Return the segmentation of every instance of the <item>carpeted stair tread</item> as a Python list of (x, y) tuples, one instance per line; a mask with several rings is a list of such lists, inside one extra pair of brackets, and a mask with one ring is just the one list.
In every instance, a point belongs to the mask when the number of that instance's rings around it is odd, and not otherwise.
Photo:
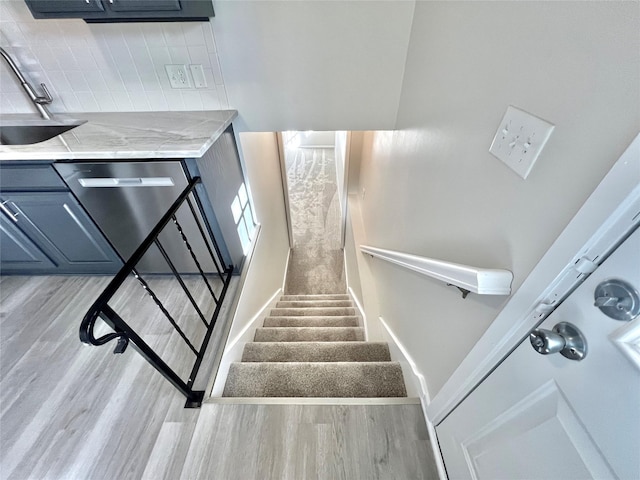
[(223, 394), (224, 397), (342, 397), (355, 398), (378, 397), (407, 397), (400, 363), (395, 362), (342, 362), (328, 363), (324, 362), (256, 363), (232, 363)]
[(384, 343), (372, 342), (255, 342), (246, 344), (241, 362), (387, 362), (391, 361), (388, 345)]
[(301, 342), (308, 341), (322, 342), (341, 341), (364, 341), (364, 329), (359, 327), (268, 327), (266, 328), (257, 328), (255, 333), (254, 342)]
[(278, 301), (275, 308), (310, 308), (317, 307), (315, 308), (330, 307), (353, 307), (353, 303), (349, 300), (306, 300), (302, 301)]
[(344, 316), (351, 316), (356, 315), (355, 309), (350, 307), (313, 307), (311, 308), (273, 308), (270, 312), (270, 316)]
[(312, 294), (310, 295), (282, 295), (280, 299), (282, 301), (302, 301), (325, 300), (350, 300), (350, 296), (347, 294)]
[(316, 317), (306, 316), (298, 316), (286, 317), (267, 317), (264, 321), (264, 327), (358, 327), (359, 325), (358, 317), (354, 316), (320, 316)]

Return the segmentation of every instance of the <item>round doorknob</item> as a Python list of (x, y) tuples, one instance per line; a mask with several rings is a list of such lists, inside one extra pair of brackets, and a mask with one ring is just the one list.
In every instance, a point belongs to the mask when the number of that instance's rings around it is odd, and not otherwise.
[(537, 329), (531, 332), (529, 336), (530, 342), (533, 348), (539, 353), (545, 355), (559, 353), (565, 357), (572, 360), (581, 360), (586, 356), (587, 350), (587, 344), (586, 340), (579, 329), (573, 324), (566, 322), (559, 322), (552, 330), (541, 329)]
[(530, 333), (530, 341), (532, 346), (538, 353), (546, 355), (559, 352), (565, 347), (566, 343), (564, 337), (552, 331), (544, 329), (537, 329)]

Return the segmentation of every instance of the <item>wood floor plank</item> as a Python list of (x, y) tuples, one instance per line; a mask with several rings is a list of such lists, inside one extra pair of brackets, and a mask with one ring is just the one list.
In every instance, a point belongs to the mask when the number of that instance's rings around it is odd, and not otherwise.
[[(202, 410), (184, 409), (184, 398), (130, 347), (123, 355), (112, 355), (113, 345), (89, 348), (78, 341), (78, 321), (109, 280), (105, 277), (18, 277), (0, 279), (0, 348), (3, 364), (0, 369), (0, 479), (29, 479), (164, 479), (279, 480), (411, 478), (437, 478), (422, 414), (419, 405), (224, 405), (206, 404)], [(149, 341), (178, 365), (190, 365), (192, 359), (176, 348), (169, 329), (148, 316), (138, 321)], [(140, 293), (133, 290), (123, 293), (121, 306), (133, 313), (142, 309)], [(171, 293), (171, 286), (158, 280), (158, 291)], [(170, 296), (171, 301), (179, 301), (178, 295)]]
[[(0, 350), (3, 356), (0, 383), (0, 478), (47, 478), (56, 479), (141, 478), (166, 417), (180, 418), (184, 423), (185, 454), (199, 411), (183, 409), (185, 399), (130, 347), (123, 355), (112, 355), (113, 343), (100, 348), (82, 345), (78, 338), (79, 323), (89, 307), (109, 281), (108, 277), (3, 277), (1, 284)], [(146, 336), (159, 345), (158, 350), (189, 372), (194, 356), (180, 354), (168, 338), (171, 328), (144, 317), (139, 323), (149, 331), (164, 333)], [(138, 312), (146, 293), (127, 287), (121, 297), (123, 308), (133, 313)], [(171, 284), (164, 279), (154, 279), (162, 292), (173, 294)], [(178, 301), (178, 295), (168, 295), (169, 301)]]
[[(206, 478), (214, 471), (227, 480), (266, 479), (382, 479), (397, 478), (438, 479), (428, 437), (422, 436), (426, 429), (419, 405), (218, 405), (208, 404), (203, 407), (185, 463), (181, 479)], [(233, 465), (223, 459), (234, 457)]]
[(146, 480), (171, 480), (179, 478), (182, 471), (192, 435), (195, 428), (196, 423), (170, 422), (165, 421), (162, 426), (153, 449), (143, 473), (142, 478)]
[[(67, 295), (59, 295), (58, 292), (77, 290), (77, 286), (67, 277), (46, 277), (52, 280), (43, 283), (36, 281), (36, 288), (31, 288), (31, 284), (25, 284), (12, 295), (9, 304), (1, 306), (3, 314), (0, 318), (0, 327), (3, 338), (0, 354), (0, 379), (20, 360), (25, 350), (24, 346), (33, 344), (36, 340), (50, 340), (59, 342), (74, 324), (73, 308), (81, 307), (76, 316), (81, 318), (81, 310), (85, 310), (91, 305), (78, 296), (74, 296), (74, 301), (69, 303)], [(98, 278), (96, 284), (80, 289), (89, 299), (97, 295), (104, 286), (103, 282), (104, 278)], [(79, 323), (75, 323), (76, 332)]]

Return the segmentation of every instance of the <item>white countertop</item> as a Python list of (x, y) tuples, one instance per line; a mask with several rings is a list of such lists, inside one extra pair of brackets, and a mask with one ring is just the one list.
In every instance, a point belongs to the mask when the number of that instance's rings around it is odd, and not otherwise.
[[(216, 111), (162, 112), (124, 112), (61, 114), (55, 116), (61, 120), (66, 120), (70, 117), (77, 120), (88, 120), (84, 124), (44, 142), (28, 145), (0, 145), (0, 161), (19, 160), (66, 160), (99, 159), (117, 160), (155, 158), (200, 158), (219, 137), (237, 116), (237, 110), (221, 110)], [(15, 120), (22, 121), (38, 118), (29, 114), (14, 114), (0, 116), (0, 123), (8, 124)]]

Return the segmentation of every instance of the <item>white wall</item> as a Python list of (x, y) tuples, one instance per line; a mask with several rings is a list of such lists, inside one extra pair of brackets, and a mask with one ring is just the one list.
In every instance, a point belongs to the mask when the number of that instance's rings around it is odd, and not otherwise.
[(350, 131), (348, 172), (347, 173), (348, 193), (350, 194), (354, 193), (359, 194), (361, 193), (360, 180), (360, 168), (362, 160), (363, 143), (366, 132), (360, 131)]
[(350, 210), (348, 210), (345, 232), (345, 241), (344, 252), (346, 279), (347, 288), (360, 304), (363, 308), (364, 305), (362, 289), (360, 277), (361, 273), (358, 264), (358, 260), (357, 256), (358, 252), (353, 230)]
[(213, 23), (230, 104), (240, 112), (237, 124), (250, 131), (318, 130), (342, 130), (392, 128), (395, 124), (414, 5), (414, 1), (342, 1), (338, 2), (312, 1), (220, 1), (215, 3), (216, 15)]
[(213, 396), (221, 396), (231, 362), (240, 361), (245, 342), (252, 340), (255, 327), (261, 326), (264, 316), (264, 309), (281, 294), (286, 272), (289, 244), (287, 227), (285, 215), (282, 182), (280, 174), (278, 146), (275, 133), (253, 133), (245, 132), (238, 135), (243, 156), (246, 176), (254, 202), (256, 218), (260, 225), (260, 231), (249, 263), (243, 267), (247, 270), (243, 274), (244, 281), (229, 333), (212, 393)]
[(303, 147), (315, 148), (320, 147), (335, 147), (336, 137), (335, 139), (336, 132), (332, 131), (311, 131), (309, 132), (299, 132), (300, 146)]
[[(395, 125), (414, 5), (414, 1), (300, 1), (215, 1), (216, 17), (209, 23), (187, 22), (103, 24), (87, 24), (80, 19), (34, 20), (23, 0), (0, 0), (0, 45), (15, 57), (33, 84), (46, 83), (55, 99), (51, 107), (52, 112), (191, 110), (235, 108), (241, 113), (235, 124), (238, 130), (256, 131), (362, 129), (391, 128)], [(34, 112), (33, 108), (7, 67), (0, 67), (0, 109), (1, 113)], [(165, 64), (203, 64), (208, 86), (204, 89), (171, 89), (164, 68)]]
[[(23, 0), (0, 0), (0, 43), (19, 64), (32, 84), (46, 83), (54, 99), (51, 112), (116, 111), (146, 111), (224, 109), (229, 107), (211, 24), (207, 22), (124, 23), (120, 24), (87, 24), (81, 19), (47, 20), (34, 20)], [(0, 113), (36, 112), (4, 61), (0, 61)], [(202, 64), (207, 82), (207, 89), (171, 89), (164, 67), (165, 64)]]
[(376, 279), (367, 258), (359, 249), (359, 245), (367, 243), (366, 236), (359, 199), (356, 194), (349, 194), (349, 202), (347, 218), (348, 227), (345, 248), (346, 265), (348, 280), (347, 286), (363, 308), (365, 333), (368, 341), (386, 341), (380, 319), (380, 297), (377, 291)]
[(285, 214), (283, 192), (279, 166), (279, 157), (275, 133), (250, 133), (246, 132), (239, 135), (247, 176), (254, 202), (256, 218), (261, 227), (258, 243), (254, 251), (243, 294), (236, 312), (236, 317), (230, 333), (232, 339), (273, 295), (283, 284), (289, 247)]
[(347, 182), (348, 180), (346, 171), (348, 163), (348, 155), (347, 148), (349, 148), (348, 141), (349, 133), (345, 131), (339, 131), (334, 134), (335, 145), (334, 149), (336, 168), (336, 181), (340, 206), (341, 216), (343, 220), (346, 216), (346, 204), (347, 200), (346, 196), (347, 192)]
[[(481, 267), (510, 269), (514, 274), (514, 290), (518, 287), (640, 129), (640, 55), (640, 22), (637, 2), (417, 2), (398, 116), (399, 131), (368, 134), (365, 139), (360, 187), (367, 189), (361, 205), (368, 244)], [(380, 313), (424, 373), (432, 396), (437, 392), (499, 312), (507, 298), (470, 295), (463, 301), (458, 290), (377, 260), (368, 260), (377, 283)], [(553, 122), (557, 127), (527, 181), (522, 180), (487, 152), (504, 110), (510, 103)]]

